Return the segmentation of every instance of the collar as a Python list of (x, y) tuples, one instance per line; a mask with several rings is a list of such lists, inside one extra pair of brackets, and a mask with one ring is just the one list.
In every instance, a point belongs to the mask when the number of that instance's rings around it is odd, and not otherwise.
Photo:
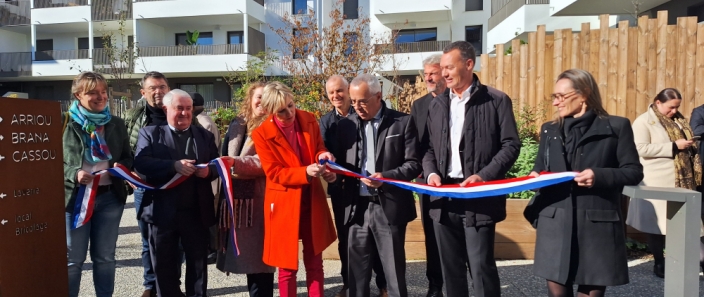
[(453, 92), (452, 91), (452, 90), (448, 88), (450, 90), (449, 94), (450, 98), (450, 100), (454, 100), (454, 99), (459, 97), (461, 101), (462, 98), (470, 97), (473, 90), (477, 82), (476, 78), (472, 83), (466, 90), (462, 92), (461, 97)]
[(181, 131), (177, 130), (176, 128), (169, 124), (167, 124), (170, 130), (177, 133), (182, 133), (188, 131), (190, 128), (190, 126), (187, 128)]
[[(348, 116), (354, 113), (354, 108), (351, 106), (350, 105), (348, 112)], [(336, 115), (341, 117), (345, 117), (341, 114), (340, 114), (336, 108), (333, 108), (333, 110), (335, 114)]]
[[(374, 117), (369, 121), (377, 121), (381, 118), (382, 112), (384, 108), (384, 106), (382, 105), (382, 106)], [(384, 104), (386, 103), (383, 102), (382, 100), (382, 104)]]

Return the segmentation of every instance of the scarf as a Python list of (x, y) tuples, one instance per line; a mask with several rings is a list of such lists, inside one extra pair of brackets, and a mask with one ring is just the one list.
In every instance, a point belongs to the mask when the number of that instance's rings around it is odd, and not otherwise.
[(104, 129), (104, 125), (108, 123), (111, 119), (111, 116), (109, 106), (106, 106), (104, 110), (99, 113), (94, 113), (90, 112), (80, 105), (78, 99), (71, 104), (68, 112), (72, 119), (82, 127), (84, 141), (85, 153), (84, 159), (92, 165), (101, 161), (106, 161), (112, 158), (107, 144), (105, 140)]
[(149, 123), (151, 124), (149, 125), (159, 125), (163, 124), (167, 122), (166, 117), (166, 115), (163, 109), (157, 107), (153, 107), (147, 103), (146, 104), (146, 112), (150, 119)]
[[(697, 186), (701, 185), (702, 175), (702, 166), (696, 141), (690, 148), (683, 150), (677, 150), (674, 160), (675, 164), (675, 187), (695, 190)], [(681, 113), (677, 112), (672, 118), (669, 118), (659, 112), (655, 105), (650, 106), (658, 118), (661, 124), (666, 130), (671, 141), (674, 142), (680, 138), (691, 139), (694, 134), (691, 127)]]
[(577, 145), (593, 122), (597, 115), (592, 110), (588, 110), (581, 116), (576, 118), (572, 117), (568, 117), (564, 118), (563, 127), (564, 143), (564, 147), (566, 155), (566, 161), (571, 171), (572, 169), (574, 155), (577, 149)]

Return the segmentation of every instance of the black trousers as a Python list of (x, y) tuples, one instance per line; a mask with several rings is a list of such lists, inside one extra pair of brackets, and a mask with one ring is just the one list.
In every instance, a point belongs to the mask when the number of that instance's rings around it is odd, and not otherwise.
[(453, 213), (443, 210), (441, 215), (440, 222), (433, 222), (436, 237), (442, 266), (442, 271), (447, 292), (447, 296), (469, 296), (469, 285), (467, 281), (467, 273), (469, 273), (473, 283), (475, 297), (501, 297), (499, 276), (494, 257), (495, 224), (478, 227), (465, 227), (466, 218), (464, 214)]
[[(348, 253), (348, 243), (349, 225), (344, 224), (345, 220), (345, 209), (347, 205), (340, 199), (336, 199), (335, 195), (331, 197), (333, 213), (338, 240), (338, 249), (341, 265), (341, 269), (340, 273), (343, 280), (343, 287), (349, 287), (348, 266), (349, 268)], [(387, 283), (382, 265), (378, 255), (376, 255), (374, 261), (373, 270), (376, 275), (375, 282), (378, 288), (387, 288)]]
[[(390, 297), (404, 297), (408, 296), (405, 275), (406, 266), (405, 261), (405, 234), (407, 224), (397, 225), (390, 225), (380, 204), (369, 201), (366, 210), (362, 209), (357, 210), (363, 212), (363, 218), (358, 222), (353, 222), (349, 228), (349, 274), (350, 290), (348, 296), (363, 297), (371, 296), (369, 285), (373, 265), (378, 261), (382, 264), (386, 276), (388, 293)], [(380, 261), (375, 260), (380, 257)]]
[(250, 297), (273, 297), (274, 283), (274, 273), (258, 273), (256, 274), (247, 274), (247, 285)]
[(207, 228), (203, 226), (200, 216), (197, 210), (178, 211), (173, 225), (159, 225), (149, 224), (149, 238), (150, 254), (156, 278), (156, 289), (159, 297), (170, 297), (181, 296), (180, 283), (180, 273), (182, 260), (178, 242), (182, 245), (186, 260), (186, 270), (185, 281), (186, 297), (206, 297), (207, 285), (207, 262), (209, 233)]
[(425, 194), (421, 194), (420, 204), (421, 212), (421, 217), (425, 238), (426, 260), (426, 275), (429, 282), (429, 288), (441, 289), (443, 285), (443, 279), (442, 270), (439, 252), (432, 219), (431, 219), (429, 214), (430, 208), (430, 196)]

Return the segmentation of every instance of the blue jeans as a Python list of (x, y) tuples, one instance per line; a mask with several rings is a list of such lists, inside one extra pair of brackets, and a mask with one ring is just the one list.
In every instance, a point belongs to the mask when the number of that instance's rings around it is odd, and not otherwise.
[(115, 258), (116, 242), (118, 238), (119, 226), (124, 206), (112, 192), (106, 192), (96, 197), (93, 214), (90, 221), (85, 225), (71, 231), (72, 213), (66, 213), (66, 227), (67, 234), (69, 293), (69, 297), (77, 297), (79, 293), (82, 270), (87, 255), (89, 244), (91, 257), (93, 264), (93, 281), (97, 297), (109, 297), (113, 295), (114, 288), (116, 263)]
[[(155, 289), (156, 278), (151, 260), (149, 247), (148, 240), (149, 236), (148, 229), (148, 224), (144, 223), (141, 218), (137, 217), (138, 225), (141, 234), (142, 246), (142, 250), (141, 254), (142, 260), (142, 265), (144, 269), (143, 277), (144, 279), (143, 286), (144, 284), (145, 289)], [(145, 190), (141, 188), (136, 188), (138, 189), (134, 189), (134, 204), (136, 212), (139, 213), (141, 206)]]

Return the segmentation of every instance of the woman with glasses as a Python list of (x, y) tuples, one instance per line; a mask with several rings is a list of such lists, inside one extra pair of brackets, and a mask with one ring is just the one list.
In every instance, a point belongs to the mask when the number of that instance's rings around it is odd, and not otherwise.
[[(656, 96), (646, 112), (639, 116), (632, 124), (639, 156), (644, 168), (644, 177), (642, 184), (646, 186), (663, 187), (673, 187), (694, 190), (702, 183), (702, 167), (697, 142), (693, 139), (694, 133), (688, 122), (678, 110), (682, 100), (681, 94), (676, 89), (668, 88), (663, 90)], [(654, 257), (654, 274), (658, 277), (663, 278), (665, 273), (663, 248), (664, 248), (667, 218), (667, 202), (663, 200), (634, 199), (630, 201), (626, 223), (638, 230), (648, 234), (648, 245)], [(700, 257), (704, 256), (704, 245), (700, 245), (701, 250)]]
[(624, 230), (620, 207), (622, 186), (639, 184), (643, 176), (642, 167), (638, 159), (629, 119), (609, 115), (603, 107), (597, 84), (590, 73), (579, 69), (570, 69), (559, 75), (552, 96), (552, 103), (558, 110), (558, 118), (541, 126), (539, 150), (531, 176), (538, 176), (542, 172), (578, 172), (573, 181), (563, 183), (539, 189), (525, 212), (526, 217), (537, 229), (534, 269), (534, 274), (547, 280), (548, 296), (555, 297), (574, 296), (573, 285), (577, 285), (577, 296), (603, 297), (607, 286), (623, 285), (629, 282)]

